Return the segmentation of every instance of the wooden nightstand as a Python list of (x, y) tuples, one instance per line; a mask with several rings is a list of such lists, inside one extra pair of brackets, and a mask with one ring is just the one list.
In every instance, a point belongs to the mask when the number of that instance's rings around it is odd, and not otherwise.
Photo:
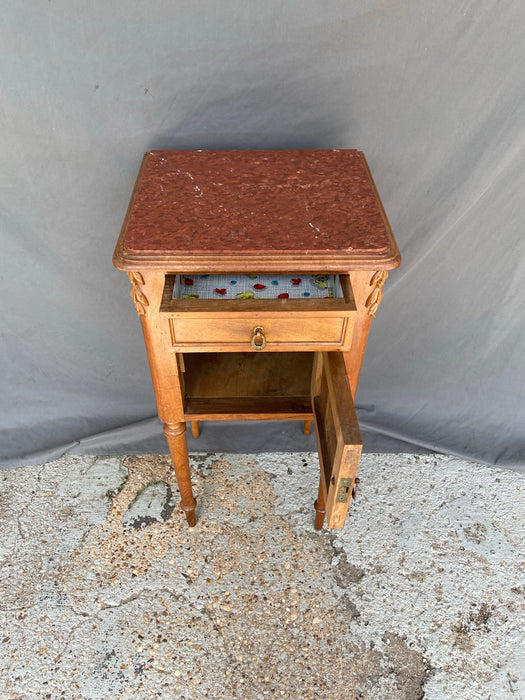
[(190, 422), (193, 435), (198, 437), (200, 420), (303, 419), (306, 434), (315, 420), (321, 471), (314, 526), (320, 530), (326, 515), (329, 527), (343, 527), (354, 485), (362, 444), (353, 403), (371, 320), (379, 305), (388, 270), (399, 266), (400, 255), (363, 154), (355, 150), (252, 151), (151, 151), (144, 157), (114, 256), (114, 266), (127, 272), (132, 284), (131, 294), (141, 320), (160, 419), (164, 425), (188, 524), (195, 525), (195, 506), (190, 477), (186, 439), (186, 421)]

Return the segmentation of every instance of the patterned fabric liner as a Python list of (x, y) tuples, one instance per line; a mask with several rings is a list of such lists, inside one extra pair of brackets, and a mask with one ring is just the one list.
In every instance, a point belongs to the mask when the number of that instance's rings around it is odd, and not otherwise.
[(173, 298), (196, 299), (247, 299), (252, 298), (265, 299), (310, 298), (343, 297), (342, 291), (338, 276), (331, 274), (272, 275), (250, 274), (230, 275), (224, 274), (208, 275), (188, 274), (177, 275), (173, 291)]

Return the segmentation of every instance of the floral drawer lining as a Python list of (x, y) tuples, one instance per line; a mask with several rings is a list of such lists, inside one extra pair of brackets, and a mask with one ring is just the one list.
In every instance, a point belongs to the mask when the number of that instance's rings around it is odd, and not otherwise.
[(173, 298), (195, 299), (199, 298), (210, 299), (247, 299), (252, 298), (267, 299), (343, 297), (342, 290), (337, 275), (320, 274), (292, 275), (270, 275), (252, 274), (230, 275), (206, 275), (192, 274), (190, 275), (177, 275), (173, 292)]

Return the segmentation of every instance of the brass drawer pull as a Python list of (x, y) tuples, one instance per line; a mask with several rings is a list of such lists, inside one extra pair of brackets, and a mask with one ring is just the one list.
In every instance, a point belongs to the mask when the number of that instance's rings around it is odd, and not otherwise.
[(266, 345), (266, 339), (264, 335), (264, 327), (258, 326), (253, 329), (253, 335), (251, 341), (252, 348), (255, 350), (260, 351), (264, 349)]

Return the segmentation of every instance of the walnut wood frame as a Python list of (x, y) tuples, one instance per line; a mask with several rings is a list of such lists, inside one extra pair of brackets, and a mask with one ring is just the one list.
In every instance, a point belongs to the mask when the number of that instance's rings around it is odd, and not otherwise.
[[(388, 271), (400, 265), (400, 255), (364, 157), (360, 154), (381, 216), (388, 245), (386, 251), (353, 251), (349, 249), (329, 254), (308, 255), (296, 251), (289, 254), (232, 254), (226, 251), (211, 255), (171, 253), (167, 251), (132, 253), (126, 247), (126, 231), (143, 178), (146, 153), (113, 258), (115, 266), (127, 272), (131, 282), (131, 295), (141, 322), (158, 410), (167, 439), (181, 496), (181, 506), (191, 527), (196, 523), (196, 501), (192, 490), (186, 439), (186, 422), (190, 423), (192, 436), (199, 437), (199, 421), (218, 420), (288, 419), (304, 421), (304, 431), (307, 435), (315, 422), (321, 468), (318, 496), (315, 505), (315, 528), (320, 530), (326, 518), (329, 527), (343, 527), (351, 496), (354, 491), (361, 441), (353, 403), (357, 388), (371, 321), (378, 311)], [(174, 300), (171, 296), (175, 273), (287, 273), (326, 272), (340, 274), (344, 299), (270, 300)], [(258, 366), (263, 369), (272, 352), (285, 353), (282, 360), (289, 363), (289, 374), (295, 372), (292, 353), (300, 353), (302, 370), (310, 362), (307, 382), (304, 374), (279, 395), (272, 389), (269, 395), (247, 380), (237, 392), (226, 391), (219, 378), (194, 381), (188, 373), (199, 373), (199, 362), (193, 354), (224, 353), (230, 357), (223, 359), (227, 374), (235, 372), (245, 354), (255, 353), (261, 360)], [(264, 350), (259, 351), (250, 344), (250, 332), (266, 322), (271, 330)]]

